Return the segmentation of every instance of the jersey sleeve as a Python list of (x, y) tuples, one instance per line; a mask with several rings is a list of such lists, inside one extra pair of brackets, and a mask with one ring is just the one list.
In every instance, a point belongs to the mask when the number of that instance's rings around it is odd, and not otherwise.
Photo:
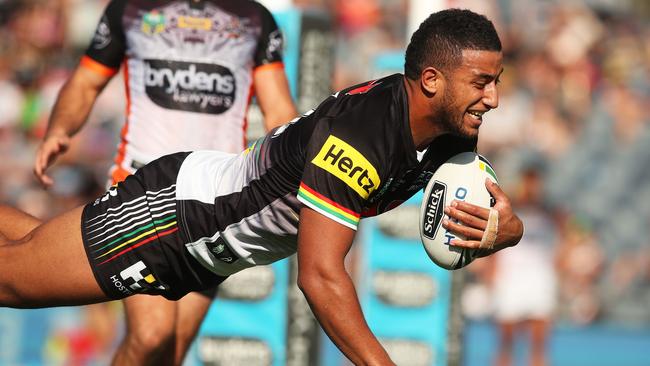
[(298, 191), (298, 199), (307, 206), (335, 221), (350, 228), (356, 230), (361, 217), (361, 213), (369, 197), (379, 186), (381, 182), (380, 174), (381, 170), (378, 157), (371, 143), (374, 137), (372, 133), (355, 133), (344, 123), (336, 123), (321, 121), (315, 130), (307, 147), (304, 171)]
[(125, 54), (126, 44), (124, 32), (122, 24), (122, 18), (126, 4), (126, 0), (114, 0), (108, 4), (98, 24), (92, 39), (82, 59), (81, 64), (98, 72), (106, 75), (111, 76), (118, 71)]
[(282, 34), (275, 21), (271, 13), (264, 6), (260, 5), (261, 13), (261, 19), (262, 29), (256, 51), (254, 57), (254, 63), (255, 67), (277, 62), (282, 62), (283, 51), (284, 43)]

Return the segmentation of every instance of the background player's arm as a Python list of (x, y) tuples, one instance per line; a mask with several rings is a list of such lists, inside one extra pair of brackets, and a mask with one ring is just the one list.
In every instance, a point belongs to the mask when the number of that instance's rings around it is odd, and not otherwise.
[(297, 111), (291, 98), (290, 91), (287, 79), (282, 63), (275, 63), (258, 67), (253, 74), (253, 80), (256, 98), (264, 116), (264, 122), (265, 130), (268, 131), (276, 127), (284, 124), (297, 116)]
[(37, 151), (34, 166), (34, 173), (39, 181), (46, 187), (53, 184), (52, 178), (45, 174), (46, 169), (55, 161), (57, 157), (68, 149), (71, 137), (81, 129), (85, 123), (95, 101), (100, 93), (110, 80), (112, 76), (99, 73), (82, 66), (78, 66), (59, 92), (58, 96), (49, 120), (46, 134), (43, 141)]
[(344, 266), (344, 259), (352, 244), (356, 232), (306, 207), (300, 211), (300, 223), (298, 237), (298, 261), (299, 265), (298, 282), (320, 324), (332, 340), (347, 357), (355, 364), (392, 365), (389, 356), (369, 329), (362, 312), (353, 282)]

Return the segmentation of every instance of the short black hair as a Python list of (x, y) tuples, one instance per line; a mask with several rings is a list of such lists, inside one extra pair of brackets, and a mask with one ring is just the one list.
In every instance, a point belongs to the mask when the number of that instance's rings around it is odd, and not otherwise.
[(474, 50), (501, 51), (501, 42), (492, 22), (484, 16), (465, 9), (448, 9), (433, 13), (422, 23), (412, 36), (406, 51), (404, 68), (406, 77), (413, 80), (418, 78), (425, 67), (432, 66), (445, 71), (460, 65), (463, 50)]

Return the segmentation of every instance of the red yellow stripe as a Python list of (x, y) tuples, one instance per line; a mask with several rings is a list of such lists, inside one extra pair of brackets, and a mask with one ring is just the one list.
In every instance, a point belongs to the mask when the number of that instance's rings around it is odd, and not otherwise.
[(361, 215), (347, 208), (340, 205), (317, 192), (305, 184), (301, 182), (298, 194), (298, 198), (304, 203), (331, 218), (340, 223), (353, 229), (356, 229)]
[(162, 237), (173, 233), (177, 231), (178, 231), (178, 227), (174, 227), (174, 228), (169, 230), (158, 233), (158, 235), (152, 236), (141, 242), (124, 250), (120, 252), (119, 252), (111, 257), (100, 263), (97, 265), (101, 265), (109, 262), (128, 252), (146, 244), (154, 240), (154, 239)]
[(117, 246), (103, 254), (97, 257), (96, 259), (98, 259), (107, 255), (127, 245), (137, 241), (147, 236), (156, 232), (156, 231), (165, 229), (170, 227), (171, 226), (176, 225), (176, 221), (173, 222), (163, 226), (156, 227), (146, 232), (142, 233), (142, 234), (127, 241)]

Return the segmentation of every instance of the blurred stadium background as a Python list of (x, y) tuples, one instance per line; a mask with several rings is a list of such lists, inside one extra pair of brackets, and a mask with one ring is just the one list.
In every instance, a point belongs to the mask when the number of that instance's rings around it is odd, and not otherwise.
[[(287, 38), (286, 66), (301, 113), (312, 107), (331, 91), (384, 74), (401, 71), (403, 50), (414, 25), (429, 11), (446, 7), (468, 8), (488, 15), (496, 24), (505, 47), (505, 68), (500, 89), (500, 108), (487, 114), (481, 132), (479, 151), (492, 161), (503, 187), (514, 197), (521, 188), (522, 171), (535, 168), (543, 178), (542, 210), (553, 222), (546, 250), (559, 280), (548, 354), (551, 365), (650, 365), (650, 87), (650, 3), (646, 0), (426, 0), (312, 0), (262, 1), (273, 11)], [(101, 193), (117, 142), (125, 105), (122, 80), (113, 80), (96, 105), (87, 127), (75, 138), (72, 148), (52, 171), (57, 185), (44, 192), (32, 176), (33, 158), (58, 90), (87, 46), (106, 0), (0, 0), (0, 199), (44, 219), (85, 202)], [(452, 276), (428, 263), (417, 241), (417, 198), (398, 210), (365, 224), (350, 262), (370, 324), (401, 365), (487, 365), (494, 360), (498, 339), (494, 322), (490, 261), (480, 260)], [(347, 365), (318, 329), (298, 292), (291, 284), (292, 264), (282, 263), (246, 273), (225, 289), (207, 320), (186, 364), (259, 365)], [(0, 308), (0, 365), (107, 365), (123, 327), (119, 303), (91, 307), (19, 311)], [(515, 364), (525, 365), (528, 347), (518, 340), (515, 349)], [(251, 108), (251, 138), (260, 134), (259, 115)]]

